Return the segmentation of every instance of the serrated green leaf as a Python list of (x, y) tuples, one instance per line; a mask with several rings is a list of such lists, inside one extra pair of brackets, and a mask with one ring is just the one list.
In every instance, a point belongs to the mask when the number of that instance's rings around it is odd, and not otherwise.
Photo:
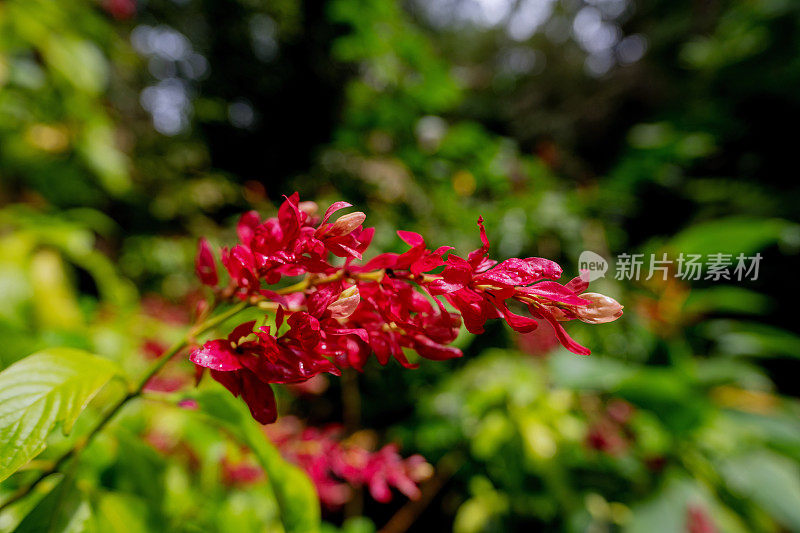
[(195, 396), (202, 411), (216, 419), (236, 436), (250, 447), (265, 470), (280, 508), (281, 520), (287, 533), (311, 533), (318, 532), (320, 528), (320, 507), (315, 488), (306, 474), (299, 468), (285, 461), (272, 443), (268, 441), (259, 424), (253, 420), (244, 404), (223, 390), (208, 390)]
[(0, 373), (0, 481), (4, 480), (45, 448), (47, 436), (56, 424), (61, 422), (65, 432), (69, 432), (76, 419), (96, 393), (118, 372), (118, 367), (112, 362), (80, 350), (64, 348), (54, 348), (35, 353), (15, 363)]

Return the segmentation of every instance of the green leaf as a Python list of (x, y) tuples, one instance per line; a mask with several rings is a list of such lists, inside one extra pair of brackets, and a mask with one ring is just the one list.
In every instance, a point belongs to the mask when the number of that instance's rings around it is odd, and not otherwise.
[(562, 387), (584, 390), (608, 391), (613, 389), (636, 374), (638, 367), (615, 359), (594, 356), (590, 357), (577, 357), (573, 354), (559, 352), (553, 355), (548, 362), (554, 381)]
[(731, 410), (726, 412), (726, 416), (739, 431), (743, 431), (747, 438), (758, 442), (794, 459), (796, 462), (800, 463), (800, 421), (791, 410), (785, 413), (779, 411), (768, 415)]
[(97, 531), (112, 531), (118, 533), (146, 533), (151, 530), (147, 522), (148, 509), (144, 501), (132, 495), (122, 493), (102, 492), (94, 505), (96, 526)]
[(656, 531), (660, 533), (684, 533), (687, 529), (688, 510), (692, 507), (701, 508), (721, 531), (743, 533), (748, 530), (738, 517), (714, 498), (708, 489), (694, 480), (681, 476), (670, 476), (661, 490), (645, 501), (632, 507), (633, 517), (624, 529), (624, 533), (648, 533)]
[(38, 326), (44, 329), (52, 328), (68, 330), (75, 330), (80, 328), (84, 321), (78, 302), (76, 292), (68, 277), (65, 264), (60, 255), (51, 249), (44, 249), (34, 253), (29, 266), (33, 291), (33, 306), (37, 320)]
[(796, 463), (785, 457), (765, 451), (758, 451), (729, 460), (722, 464), (721, 472), (726, 481), (733, 490), (755, 501), (775, 519), (789, 530), (796, 531), (800, 530), (800, 471)]
[(320, 506), (314, 486), (303, 470), (285, 461), (278, 450), (269, 441), (258, 423), (253, 420), (243, 403), (237, 400), (225, 391), (218, 389), (200, 392), (196, 397), (202, 411), (214, 418), (239, 439), (250, 447), (267, 473), (268, 479), (280, 508), (281, 520), (287, 533), (311, 533), (318, 532), (320, 528)]
[(227, 491), (225, 499), (221, 501), (217, 500), (212, 513), (213, 518), (205, 530), (224, 531), (239, 531), (243, 532), (256, 531), (283, 531), (284, 529), (280, 522), (279, 509), (270, 487), (262, 485), (250, 487), (246, 490), (235, 490)]
[(686, 310), (695, 313), (708, 313), (712, 312), (752, 314), (763, 314), (769, 310), (769, 298), (757, 292), (733, 286), (718, 286), (705, 289), (692, 290), (686, 303)]
[(91, 517), (91, 509), (84, 495), (76, 488), (74, 478), (68, 475), (58, 483), (25, 517), (13, 533), (82, 533), (87, 531)]
[(800, 336), (786, 330), (763, 324), (720, 319), (706, 322), (703, 326), (701, 331), (711, 339), (716, 341), (721, 352), (727, 354), (737, 356), (766, 357), (774, 358), (779, 357), (785, 357), (796, 358), (800, 357)]
[(104, 486), (117, 492), (138, 496), (145, 503), (154, 517), (159, 518), (163, 513), (163, 507), (166, 500), (166, 485), (165, 478), (166, 462), (163, 456), (136, 435), (124, 428), (115, 428), (117, 460), (103, 474)]
[(639, 369), (636, 374), (619, 384), (612, 392), (639, 407), (651, 411), (676, 435), (684, 435), (699, 427), (711, 412), (711, 407), (707, 399), (694, 388), (686, 375), (673, 369), (649, 367)]
[(64, 348), (57, 348), (41, 351), (15, 363), (0, 373), (0, 481), (4, 480), (45, 448), (47, 436), (57, 423), (62, 422), (65, 433), (69, 432), (76, 419), (96, 393), (117, 373), (117, 366), (110, 361), (79, 350)]
[(742, 388), (758, 390), (770, 390), (773, 386), (772, 382), (759, 367), (746, 361), (738, 359), (716, 357), (705, 359), (697, 359), (694, 363), (696, 376), (698, 383), (704, 386), (711, 386), (735, 383)]
[(685, 432), (695, 428), (703, 419), (709, 408), (708, 402), (694, 390), (688, 376), (674, 369), (657, 367), (645, 367), (608, 358), (594, 357), (576, 357), (571, 354), (556, 354), (548, 360), (554, 381), (558, 386), (581, 390), (609, 392), (626, 399), (639, 407), (654, 412), (672, 431)]
[(748, 256), (780, 240), (790, 225), (787, 221), (779, 219), (767, 219), (740, 217), (729, 217), (729, 218), (694, 224), (671, 239), (667, 246), (676, 254), (680, 253), (691, 254), (705, 254), (722, 253), (733, 254), (735, 259), (736, 254), (743, 253)]

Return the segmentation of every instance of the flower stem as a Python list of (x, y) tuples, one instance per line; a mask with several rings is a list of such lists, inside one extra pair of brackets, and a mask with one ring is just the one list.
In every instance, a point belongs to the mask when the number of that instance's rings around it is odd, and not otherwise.
[(141, 395), (148, 382), (177, 354), (197, 336), (206, 332), (248, 307), (248, 302), (240, 302), (225, 311), (208, 319), (194, 327), (180, 340), (175, 343), (158, 358), (128, 392), (107, 412), (87, 435), (76, 442), (74, 446), (65, 452), (29, 484), (21, 488), (0, 505), (0, 512), (29, 494), (34, 488), (51, 475), (59, 471), (62, 466), (71, 458), (77, 456), (114, 417), (129, 401)]

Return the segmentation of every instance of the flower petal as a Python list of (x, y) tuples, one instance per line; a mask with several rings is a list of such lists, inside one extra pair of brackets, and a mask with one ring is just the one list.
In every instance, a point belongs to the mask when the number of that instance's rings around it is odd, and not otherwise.
[(241, 324), (234, 329), (227, 337), (230, 342), (238, 344), (242, 338), (246, 337), (253, 333), (253, 329), (255, 325), (256, 321), (251, 321)]
[(201, 347), (191, 352), (190, 356), (190, 360), (197, 365), (219, 371), (225, 372), (237, 370), (243, 368), (238, 359), (237, 355), (233, 350), (229, 342), (225, 340), (213, 340), (207, 342)]
[(515, 331), (522, 333), (529, 333), (535, 330), (538, 326), (537, 321), (529, 317), (518, 315), (510, 311), (502, 299), (490, 296), (494, 304), (499, 310), (510, 327)]
[(251, 210), (242, 215), (237, 225), (237, 233), (242, 244), (249, 246), (255, 234), (255, 229), (260, 225), (261, 221), (259, 213), (255, 210)]
[(543, 279), (558, 279), (562, 272), (561, 267), (556, 263), (547, 259), (533, 257), (525, 259), (514, 258), (505, 260), (493, 268), (475, 278), (475, 283), (497, 283), (514, 286), (528, 285)]
[(344, 201), (339, 201), (332, 204), (326, 211), (321, 224), (325, 224), (334, 212), (348, 207), (352, 207), (352, 204)]
[(560, 323), (553, 315), (543, 308), (537, 308), (532, 305), (529, 308), (532, 315), (543, 318), (549, 322), (552, 326), (560, 343), (571, 352), (580, 355), (590, 355), (591, 351), (576, 342), (568, 335), (566, 331)]
[(420, 356), (432, 360), (441, 361), (461, 357), (463, 354), (460, 349), (436, 343), (424, 335), (418, 335), (414, 337), (413, 346)]
[(517, 291), (524, 294), (545, 298), (551, 301), (563, 303), (569, 305), (582, 306), (589, 305), (589, 301), (576, 295), (575, 292), (565, 286), (553, 281), (542, 281), (530, 286), (517, 288)]
[(397, 233), (399, 237), (411, 247), (423, 246), (425, 245), (424, 238), (420, 234), (413, 232), (401, 230), (398, 230)]
[(270, 385), (263, 383), (251, 372), (242, 371), (242, 381), (241, 396), (250, 409), (251, 414), (255, 420), (264, 425), (274, 423), (277, 418), (277, 410), (275, 397)]
[(195, 261), (195, 268), (197, 276), (203, 284), (212, 287), (218, 285), (218, 274), (214, 257), (207, 240), (204, 238), (199, 239), (199, 249)]
[(567, 283), (565, 287), (570, 290), (577, 294), (581, 294), (587, 290), (589, 285), (588, 277), (583, 274), (586, 272), (588, 276), (588, 270), (582, 270), (581, 275), (574, 278)]
[(488, 252), (490, 246), (483, 223), (483, 217), (479, 215), (477, 224), (478, 224), (480, 231), (480, 238), (482, 243), (481, 247), (469, 253), (468, 260), (473, 269), (479, 265)]

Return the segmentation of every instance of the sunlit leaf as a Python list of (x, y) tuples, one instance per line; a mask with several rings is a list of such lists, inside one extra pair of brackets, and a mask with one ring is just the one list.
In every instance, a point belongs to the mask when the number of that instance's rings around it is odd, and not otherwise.
[(92, 398), (117, 372), (117, 366), (110, 361), (79, 350), (63, 348), (55, 348), (39, 352), (15, 363), (0, 373), (0, 480), (5, 479), (44, 449), (47, 436), (57, 423), (63, 423), (64, 431), (68, 432), (80, 414)]

